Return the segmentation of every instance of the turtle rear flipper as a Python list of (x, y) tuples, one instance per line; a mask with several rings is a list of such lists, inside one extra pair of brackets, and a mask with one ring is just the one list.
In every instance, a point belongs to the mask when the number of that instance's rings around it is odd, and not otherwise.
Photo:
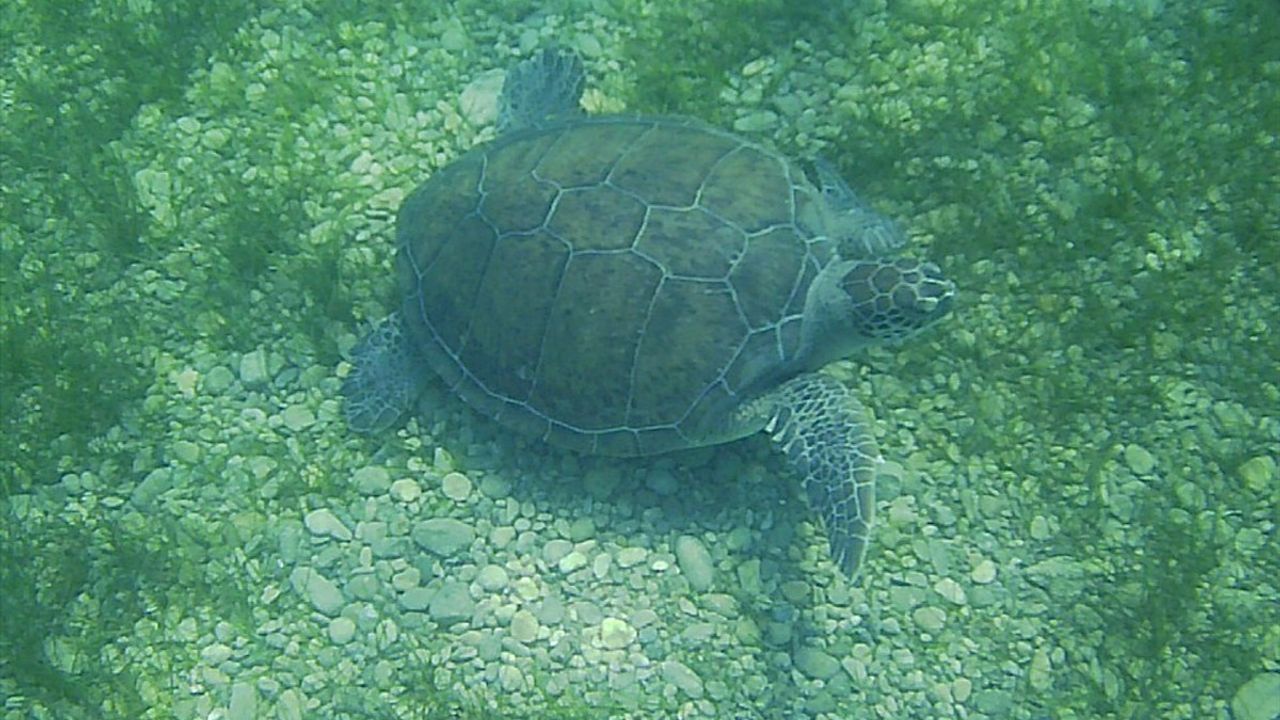
[(579, 102), (584, 89), (585, 77), (582, 61), (576, 53), (560, 51), (554, 48), (548, 48), (508, 70), (499, 101), (499, 113), (497, 128), (500, 133), (541, 125), (550, 120), (560, 119), (581, 113)]
[(412, 404), (421, 391), (425, 381), (419, 360), (404, 334), (399, 314), (395, 313), (382, 320), (352, 351), (353, 370), (344, 381), (341, 391), (345, 399), (344, 412), (348, 426), (358, 433), (375, 433), (391, 427)]

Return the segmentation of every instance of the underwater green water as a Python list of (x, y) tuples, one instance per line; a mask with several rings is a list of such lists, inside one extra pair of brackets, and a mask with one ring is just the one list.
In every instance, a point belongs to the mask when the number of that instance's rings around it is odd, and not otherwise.
[[(848, 717), (853, 716), (1062, 718), (1231, 717), (1246, 704), (1280, 672), (1279, 552), (1280, 282), (1280, 9), (1272, 2), (786, 2), (453, 2), (412, 8), (341, 2), (9, 2), (0, 18), (0, 494), (0, 710), (5, 718), (288, 716), (295, 703), (316, 717)], [(795, 157), (826, 157), (959, 286), (952, 317), (909, 345), (870, 353), (833, 368), (873, 409), (882, 451), (893, 465), (863, 581), (851, 588), (835, 577), (793, 487), (757, 482), (785, 467), (760, 443), (662, 463), (680, 483), (671, 495), (646, 463), (616, 465), (516, 443), (441, 394), (445, 415), (378, 442), (356, 439), (339, 421), (337, 377), (354, 340), (394, 303), (390, 220), (401, 198), (433, 170), (493, 133), (461, 96), (480, 76), (553, 40), (586, 56), (590, 110), (685, 114), (749, 135)], [(572, 574), (516, 540), (507, 548), (481, 531), (474, 555), (423, 567), (439, 581), (473, 583), (487, 564), (514, 576), (495, 606), (520, 604), (518, 576), (638, 626), (641, 609), (658, 620), (617, 659), (586, 605), (541, 626), (528, 654), (487, 661), (458, 626), (412, 624), (382, 605), (393, 591), (356, 601), (400, 622), (399, 641), (351, 614), (363, 642), (337, 643), (332, 619), (319, 623), (289, 580), (293, 564), (361, 562), (319, 531), (290, 552), (279, 529), (332, 505), (344, 520), (394, 523), (352, 479), (375, 464), (424, 486), (421, 511), (571, 540), (584, 555), (611, 557), (597, 577)], [(707, 600), (655, 565), (684, 534), (702, 536), (716, 558), (716, 598)], [(455, 466), (476, 480), (462, 503), (441, 482)], [(502, 607), (472, 630), (509, 638)], [(646, 546), (648, 562), (622, 568), (617, 547)], [(597, 480), (624, 478), (596, 495)]]

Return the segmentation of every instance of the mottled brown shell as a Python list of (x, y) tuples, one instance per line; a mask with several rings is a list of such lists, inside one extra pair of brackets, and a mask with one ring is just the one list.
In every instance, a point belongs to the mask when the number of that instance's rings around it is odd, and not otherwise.
[(821, 231), (821, 196), (787, 159), (741, 138), (679, 118), (588, 118), (511, 134), (467, 153), (413, 192), (398, 218), (398, 274), (405, 326), (426, 362), (469, 404), (509, 427), (560, 446), (608, 455), (641, 455), (706, 444), (729, 410), (795, 372), (806, 289), (835, 250)]

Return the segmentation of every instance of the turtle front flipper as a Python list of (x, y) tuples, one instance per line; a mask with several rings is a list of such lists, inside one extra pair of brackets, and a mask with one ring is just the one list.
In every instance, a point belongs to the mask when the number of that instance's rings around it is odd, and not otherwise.
[(816, 372), (794, 378), (762, 398), (757, 408), (772, 407), (764, 428), (802, 478), (802, 485), (810, 507), (820, 515), (826, 530), (832, 559), (851, 579), (856, 577), (865, 553), (873, 520), (875, 499), (874, 487), (877, 470), (884, 462), (874, 442), (866, 411), (847, 388), (831, 377)]
[(345, 399), (344, 414), (348, 425), (352, 430), (362, 433), (375, 433), (391, 427), (412, 404), (421, 391), (425, 382), (421, 365), (404, 333), (398, 312), (389, 316), (379, 323), (351, 352), (354, 368), (344, 381), (341, 391)]

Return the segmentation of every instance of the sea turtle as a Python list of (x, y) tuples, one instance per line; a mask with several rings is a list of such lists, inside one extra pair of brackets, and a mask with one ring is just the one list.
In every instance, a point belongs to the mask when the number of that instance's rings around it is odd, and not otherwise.
[(346, 421), (355, 432), (375, 432), (395, 424), (433, 373), (477, 411), (514, 430), (572, 450), (615, 456), (641, 456), (726, 442), (763, 431), (773, 439), (800, 477), (809, 504), (823, 519), (832, 559), (853, 578), (863, 557), (874, 510), (874, 482), (880, 459), (863, 407), (846, 387), (819, 369), (869, 343), (903, 338), (947, 314), (955, 289), (934, 264), (893, 256), (904, 239), (894, 224), (867, 209), (828, 166), (818, 162), (812, 183), (800, 166), (749, 140), (683, 117), (583, 116), (578, 109), (584, 75), (577, 55), (549, 49), (511, 69), (502, 88), (498, 139), (473, 149), (436, 173), (406, 199), (397, 217), (397, 277), (401, 306), (353, 349), (353, 368), (343, 384)]

